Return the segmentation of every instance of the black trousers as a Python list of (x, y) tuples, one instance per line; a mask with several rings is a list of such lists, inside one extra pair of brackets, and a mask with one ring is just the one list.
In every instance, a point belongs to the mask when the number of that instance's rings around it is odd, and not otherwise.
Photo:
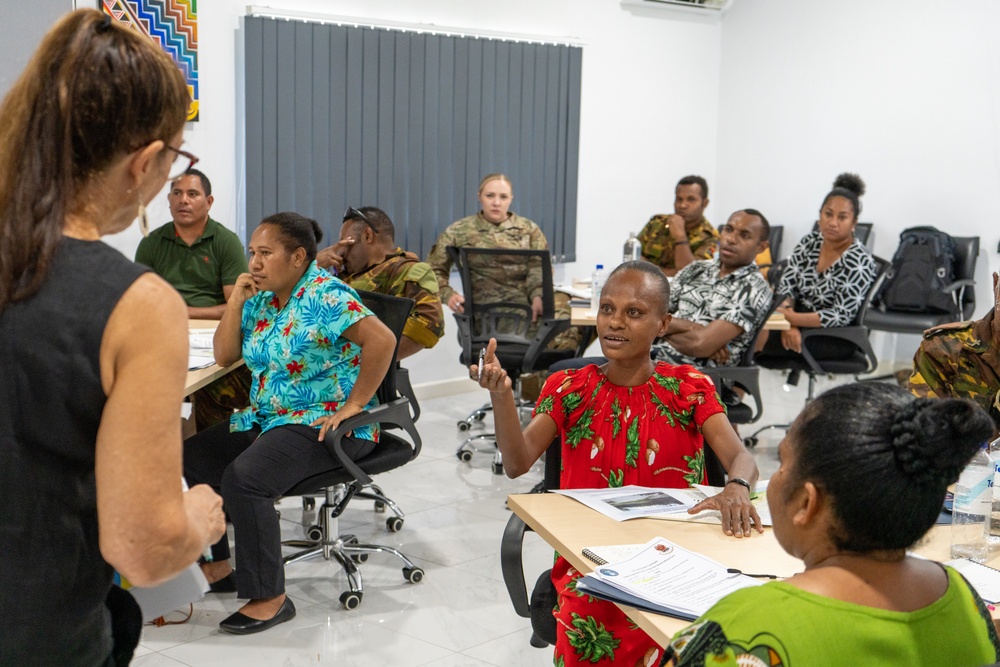
[[(259, 429), (243, 432), (230, 432), (228, 422), (222, 422), (187, 439), (184, 444), (184, 473), (189, 485), (206, 483), (222, 495), (225, 509), (233, 525), (237, 554), (236, 580), (239, 598), (257, 599), (273, 597), (284, 593), (284, 572), (282, 559), (279, 516), (274, 507), (274, 501), (299, 482), (313, 475), (342, 468), (317, 439), (318, 429), (305, 425), (279, 426), (261, 434)], [(343, 440), (344, 451), (353, 461), (363, 457), (375, 449), (375, 442), (349, 437)], [(230, 556), (228, 538), (224, 537), (212, 547), (213, 560), (227, 560)]]

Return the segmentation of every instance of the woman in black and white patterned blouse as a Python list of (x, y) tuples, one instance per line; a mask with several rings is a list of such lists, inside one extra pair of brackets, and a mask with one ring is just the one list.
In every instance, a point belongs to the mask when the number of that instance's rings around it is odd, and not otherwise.
[[(768, 353), (801, 353), (801, 328), (823, 328), (848, 326), (855, 318), (877, 274), (877, 267), (867, 248), (853, 236), (861, 208), (860, 197), (866, 188), (860, 177), (854, 174), (845, 173), (838, 176), (831, 191), (821, 205), (818, 229), (805, 236), (795, 248), (781, 277), (778, 292), (789, 296), (778, 309), (793, 326), (780, 334), (780, 347), (776, 336), (772, 336), (766, 348)], [(810, 343), (810, 351), (817, 358), (840, 357), (850, 353), (851, 343), (834, 339), (823, 338)]]

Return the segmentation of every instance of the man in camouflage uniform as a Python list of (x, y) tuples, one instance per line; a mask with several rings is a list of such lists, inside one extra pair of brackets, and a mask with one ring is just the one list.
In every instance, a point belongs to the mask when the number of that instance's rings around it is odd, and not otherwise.
[(981, 320), (942, 325), (925, 331), (923, 340), (914, 358), (914, 369), (909, 381), (909, 391), (920, 397), (950, 397), (970, 399), (989, 413), (1000, 430), (1000, 365), (1000, 299), (998, 274), (994, 273), (993, 280), (995, 307)]
[(642, 246), (642, 257), (659, 266), (666, 276), (673, 276), (680, 269), (697, 260), (713, 258), (718, 245), (719, 233), (702, 214), (709, 203), (707, 182), (700, 175), (681, 178), (675, 189), (675, 212), (669, 215), (663, 214), (654, 215), (639, 234), (638, 238)]
[(336, 272), (351, 288), (413, 299), (415, 303), (404, 327), (398, 350), (398, 358), (403, 359), (423, 349), (433, 347), (444, 334), (443, 313), (437, 280), (432, 270), (415, 255), (396, 246), (394, 240), (394, 225), (383, 211), (375, 207), (364, 207), (360, 209), (350, 208), (345, 215), (338, 243), (319, 252), (316, 260), (320, 267)]
[[(481, 213), (455, 221), (440, 234), (428, 256), (427, 263), (432, 267), (440, 287), (441, 301), (457, 312), (463, 312), (464, 297), (449, 284), (452, 261), (447, 252), (447, 247), (548, 250), (548, 244), (543, 232), (533, 221), (513, 213), (500, 223), (487, 221)], [(477, 301), (490, 302), (505, 301), (530, 304), (536, 316), (542, 312), (542, 268), (496, 258), (496, 260), (469, 267), (475, 287)], [(548, 347), (554, 350), (573, 350), (578, 347), (582, 334), (576, 327), (571, 327), (555, 337)], [(571, 312), (568, 296), (556, 294), (554, 316), (557, 319), (569, 319)]]

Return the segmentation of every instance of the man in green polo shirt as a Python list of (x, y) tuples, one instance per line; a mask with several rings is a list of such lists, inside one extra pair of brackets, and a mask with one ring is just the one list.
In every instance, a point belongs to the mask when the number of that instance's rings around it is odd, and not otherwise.
[(210, 180), (197, 169), (190, 169), (172, 183), (168, 197), (172, 221), (155, 230), (141, 241), (136, 252), (135, 261), (148, 266), (173, 286), (186, 301), (191, 319), (221, 319), (227, 301), (238, 276), (248, 270), (243, 245), (237, 235), (209, 217), (209, 212), (213, 202)]
[[(189, 169), (171, 184), (168, 200), (173, 220), (154, 231), (141, 241), (136, 252), (135, 261), (148, 266), (176, 289), (187, 303), (190, 319), (221, 319), (238, 275), (249, 270), (242, 243), (236, 234), (209, 217), (209, 212), (214, 200), (209, 179), (197, 169)], [(250, 374), (244, 366), (229, 373), (195, 393), (193, 414), (196, 430), (202, 430), (229, 417), (236, 410), (245, 408), (249, 403)]]

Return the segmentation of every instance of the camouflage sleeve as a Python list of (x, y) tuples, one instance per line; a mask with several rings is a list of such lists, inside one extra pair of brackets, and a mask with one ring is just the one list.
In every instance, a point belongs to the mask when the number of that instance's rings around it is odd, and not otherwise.
[(691, 248), (695, 260), (710, 259), (714, 257), (717, 251), (720, 234), (712, 225), (707, 225), (702, 231), (703, 235), (695, 246)]
[(452, 232), (453, 224), (444, 230), (439, 236), (429, 252), (426, 263), (430, 266), (436, 278), (439, 289), (439, 297), (441, 302), (446, 303), (456, 291), (450, 286), (449, 281), (452, 263), (447, 251), (447, 246), (456, 245)]
[[(641, 253), (643, 258), (659, 266), (665, 266), (669, 268), (673, 266), (673, 260), (672, 243), (665, 225), (666, 216), (656, 215), (649, 220), (638, 236), (641, 246)], [(670, 246), (670, 252), (665, 252), (666, 246)]]
[(444, 334), (444, 324), (442, 304), (438, 294), (438, 282), (429, 265), (422, 263), (417, 263), (412, 265), (402, 278), (403, 283), (399, 292), (402, 296), (413, 299), (415, 303), (404, 327), (402, 334), (427, 348), (433, 347)]
[[(536, 297), (541, 297), (543, 293), (542, 284), (542, 271), (540, 266), (536, 267), (533, 265), (529, 269), (526, 280), (526, 284), (529, 302)], [(529, 248), (533, 250), (541, 250), (548, 249), (547, 239), (542, 231), (534, 222), (528, 221), (530, 226), (529, 239)]]
[(927, 398), (938, 398), (952, 396), (950, 388), (953, 384), (956, 370), (954, 360), (948, 355), (942, 340), (937, 337), (923, 339), (914, 357), (913, 364), (913, 372), (909, 380), (908, 390), (918, 397)]

